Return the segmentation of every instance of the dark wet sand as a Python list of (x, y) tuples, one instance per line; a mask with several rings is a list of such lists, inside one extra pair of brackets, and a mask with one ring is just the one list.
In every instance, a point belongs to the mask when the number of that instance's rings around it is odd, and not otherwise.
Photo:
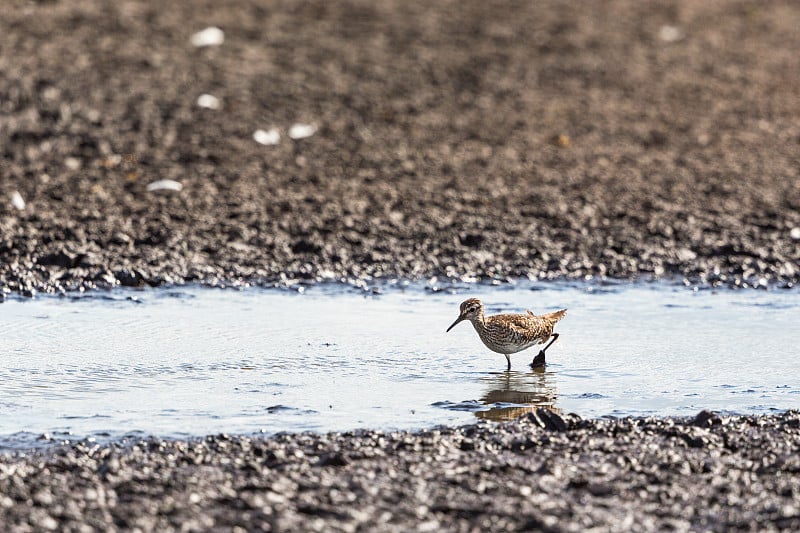
[(590, 422), (541, 411), (512, 423), (445, 428), (413, 433), (368, 431), (326, 435), (304, 434), (262, 438), (216, 436), (189, 442), (146, 441), (125, 447), (84, 444), (45, 454), (0, 460), (0, 520), (8, 531), (58, 530), (227, 531), (581, 531), (682, 531), (691, 530), (738, 531), (799, 530), (800, 522), (800, 414), (793, 412), (779, 416), (719, 418), (704, 411), (694, 419), (644, 419)]
[[(278, 283), (294, 280), (447, 277), (617, 278), (686, 277), (698, 283), (789, 286), (800, 278), (800, 6), (794, 1), (561, 2), (277, 1), (234, 0), (186, 2), (10, 1), (0, 18), (0, 288), (22, 294), (120, 285)], [(564, 432), (540, 430), (529, 421), (418, 433), (215, 438), (193, 443), (155, 443), (128, 448), (88, 446), (0, 461), (0, 522), (6, 531), (61, 530), (364, 530), (651, 530), (800, 529), (800, 445), (797, 413), (781, 417), (736, 418), (706, 430), (674, 419), (582, 423)], [(212, 24), (225, 29), (223, 46), (194, 50), (190, 35)], [(292, 142), (286, 132), (293, 122), (313, 123), (320, 129), (310, 138)], [(269, 147), (254, 142), (254, 130), (280, 128), (281, 144)], [(147, 192), (147, 184), (160, 179), (178, 180), (181, 192)], [(220, 110), (199, 109), (195, 100), (205, 92), (221, 99)], [(14, 191), (25, 202), (22, 210), (11, 203)]]
[[(683, 276), (712, 283), (796, 283), (800, 274), (800, 6), (792, 0), (770, 2), (685, 0), (656, 5), (629, 0), (574, 3), (559, 1), (528, 2), (274, 1), (237, 0), (164, 3), (90, 0), (29, 2), (12, 0), (0, 19), (0, 148), (0, 288), (26, 294), (84, 287), (200, 281), (213, 284), (349, 278), (453, 276), (558, 278)], [(190, 35), (212, 24), (225, 29), (224, 45), (195, 50)], [(293, 122), (310, 122), (320, 129), (310, 138), (292, 142), (286, 132)], [(283, 133), (279, 146), (261, 146), (252, 139), (254, 131), (274, 127)], [(178, 193), (146, 191), (148, 183), (173, 178), (185, 187)], [(220, 98), (220, 110), (200, 109), (195, 102), (205, 92)], [(20, 212), (8, 198), (17, 190), (27, 205)]]

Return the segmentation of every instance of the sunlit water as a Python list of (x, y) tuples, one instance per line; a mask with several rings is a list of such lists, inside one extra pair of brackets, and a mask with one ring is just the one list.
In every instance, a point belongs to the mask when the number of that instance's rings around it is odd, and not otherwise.
[[(669, 285), (576, 286), (576, 285), (463, 286), (452, 291), (431, 292), (422, 287), (388, 288), (379, 295), (365, 295), (344, 287), (322, 286), (307, 291), (182, 289), (115, 292), (83, 298), (46, 297), (30, 301), (11, 300), (0, 305), (0, 449), (31, 446), (43, 433), (54, 438), (116, 438), (128, 434), (180, 437), (219, 433), (346, 430), (359, 428), (408, 429), (518, 416), (538, 405), (589, 417), (637, 415), (689, 415), (704, 408), (731, 413), (761, 413), (800, 407), (800, 292), (793, 290), (694, 291)], [(535, 349), (512, 355), (513, 372), (505, 372), (505, 358), (484, 348), (468, 322), (444, 333), (457, 315), (459, 301), (476, 295), (486, 302), (488, 313), (569, 309), (567, 317), (556, 327), (562, 338), (549, 349), (547, 371), (535, 373), (528, 368)]]

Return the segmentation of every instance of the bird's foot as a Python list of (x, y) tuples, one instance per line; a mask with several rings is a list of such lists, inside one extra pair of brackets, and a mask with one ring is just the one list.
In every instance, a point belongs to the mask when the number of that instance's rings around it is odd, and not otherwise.
[(545, 351), (540, 351), (530, 364), (531, 368), (537, 368), (546, 366), (545, 355)]

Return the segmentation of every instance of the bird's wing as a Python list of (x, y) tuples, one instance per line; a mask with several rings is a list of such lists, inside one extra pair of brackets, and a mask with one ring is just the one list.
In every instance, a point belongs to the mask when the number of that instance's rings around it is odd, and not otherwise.
[(528, 310), (527, 311), (528, 316), (535, 319), (545, 320), (546, 321), (555, 323), (562, 319), (566, 315), (567, 311), (565, 308), (561, 310), (557, 311), (540, 315), (535, 315), (532, 311)]
[(541, 318), (536, 316), (529, 312), (529, 315), (506, 315), (505, 318), (509, 327), (514, 333), (527, 342), (532, 341), (543, 336), (545, 328)]

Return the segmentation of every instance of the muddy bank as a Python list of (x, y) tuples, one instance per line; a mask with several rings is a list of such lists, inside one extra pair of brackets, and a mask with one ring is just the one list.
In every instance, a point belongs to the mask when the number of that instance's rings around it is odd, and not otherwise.
[(583, 531), (587, 529), (756, 531), (800, 528), (800, 413), (760, 417), (720, 417), (704, 411), (693, 419), (636, 419), (592, 421), (540, 411), (514, 423), (477, 425), (417, 432), (282, 435), (271, 439), (219, 436), (188, 442), (148, 441), (125, 446), (99, 446), (88, 443), (47, 453), (0, 460), (0, 520), (9, 531), (108, 529), (174, 531), (293, 531), (420, 530), (443, 531), (514, 530)]
[[(663, 6), (624, 0), (597, 3), (476, 1), (453, 3), (375, 1), (306, 2), (238, 0), (164, 3), (89, 0), (34, 2), (16, 0), (4, 9), (0, 30), (0, 288), (28, 294), (97, 286), (158, 284), (187, 281), (225, 283), (384, 277), (633, 277), (684, 276), (713, 283), (797, 282), (800, 265), (800, 117), (796, 89), (800, 84), (800, 6), (789, 0), (765, 3), (685, 0)], [(210, 25), (224, 29), (223, 45), (196, 48), (190, 37)], [(295, 141), (288, 136), (294, 122), (316, 126), (314, 135)], [(148, 185), (163, 178), (180, 182), (182, 191), (148, 191)], [(277, 128), (277, 145), (258, 144), (253, 132)]]

